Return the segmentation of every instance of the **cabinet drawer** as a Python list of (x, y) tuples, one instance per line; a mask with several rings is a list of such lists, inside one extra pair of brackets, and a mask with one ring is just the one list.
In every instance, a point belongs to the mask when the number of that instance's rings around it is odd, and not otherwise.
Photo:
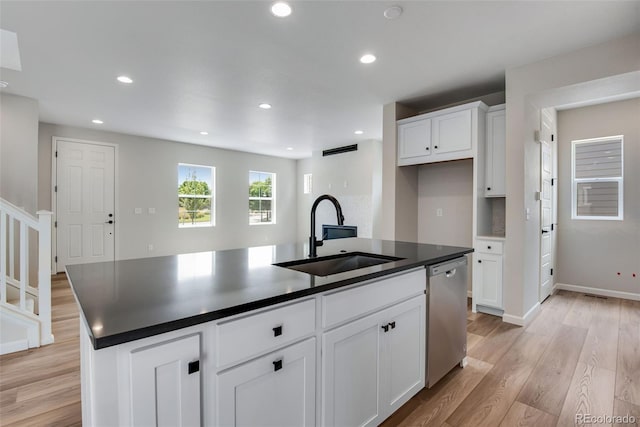
[(503, 241), (483, 240), (476, 240), (475, 250), (480, 253), (484, 253), (495, 254), (499, 255), (503, 254)]
[(322, 297), (323, 313), (323, 327), (329, 327), (347, 320), (356, 318), (367, 313), (426, 291), (426, 268), (418, 270), (360, 286), (343, 291), (339, 291)]
[(271, 350), (293, 341), (315, 331), (315, 298), (301, 302), (247, 316), (217, 325), (217, 366), (219, 367), (257, 355), (265, 351)]

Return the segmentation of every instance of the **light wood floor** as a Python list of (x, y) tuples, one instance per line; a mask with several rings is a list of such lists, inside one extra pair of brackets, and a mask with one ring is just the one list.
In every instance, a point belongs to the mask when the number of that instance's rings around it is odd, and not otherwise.
[[(576, 414), (636, 416), (636, 427), (640, 421), (640, 302), (598, 298), (562, 291), (543, 302), (541, 314), (527, 327), (523, 328), (504, 323), (496, 317), (468, 312), (468, 367), (456, 368), (430, 390), (424, 389), (385, 422), (383, 426), (574, 426)], [(75, 426), (81, 424), (78, 325), (78, 311), (64, 274), (53, 278), (52, 287), (54, 345), (0, 357), (0, 426)]]

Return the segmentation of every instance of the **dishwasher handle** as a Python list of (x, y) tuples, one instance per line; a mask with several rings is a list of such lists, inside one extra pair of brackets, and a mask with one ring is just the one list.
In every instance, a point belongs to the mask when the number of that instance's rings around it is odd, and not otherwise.
[(457, 269), (456, 268), (452, 268), (454, 269), (445, 272), (445, 277), (448, 278), (454, 277), (456, 273)]

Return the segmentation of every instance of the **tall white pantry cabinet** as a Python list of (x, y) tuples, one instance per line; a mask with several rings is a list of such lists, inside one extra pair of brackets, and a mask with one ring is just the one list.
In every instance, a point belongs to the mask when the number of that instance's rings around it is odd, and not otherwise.
[(505, 104), (489, 107), (482, 102), (478, 101), (414, 116), (397, 121), (397, 148), (398, 166), (408, 166), (464, 159), (473, 159), (473, 225), (472, 236), (474, 249), (472, 269), (473, 309), (501, 316), (503, 312), (502, 296), (504, 253), (504, 235), (496, 234), (494, 228), (495, 217), (501, 215), (504, 224), (504, 206), (506, 193), (505, 176), (506, 123)]
[(378, 425), (425, 386), (426, 294), (427, 285), (426, 268), (420, 267), (406, 271), (210, 322), (97, 350), (93, 349), (85, 325), (81, 331), (82, 387), (83, 424), (94, 426), (115, 426), (160, 425), (172, 426), (339, 425)]

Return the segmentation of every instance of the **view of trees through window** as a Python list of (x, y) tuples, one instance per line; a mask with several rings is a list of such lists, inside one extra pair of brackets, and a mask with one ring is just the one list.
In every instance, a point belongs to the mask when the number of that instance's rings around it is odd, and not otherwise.
[(259, 172), (250, 171), (249, 176), (249, 224), (256, 224), (275, 223), (275, 173)]
[(214, 167), (184, 164), (178, 164), (178, 223), (179, 227), (209, 226), (215, 225), (213, 192), (214, 194)]

